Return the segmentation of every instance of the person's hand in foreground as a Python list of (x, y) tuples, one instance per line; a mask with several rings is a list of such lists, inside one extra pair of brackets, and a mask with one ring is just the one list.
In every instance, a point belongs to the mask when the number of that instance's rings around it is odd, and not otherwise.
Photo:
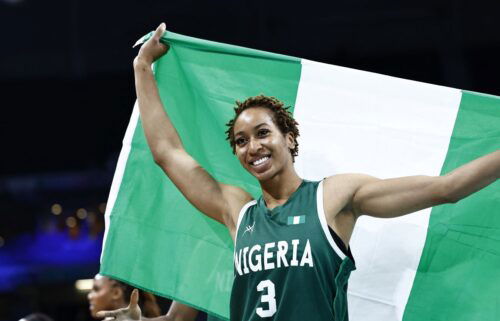
[(130, 300), (128, 307), (115, 310), (111, 311), (99, 311), (96, 315), (100, 318), (104, 318), (105, 321), (110, 320), (124, 321), (141, 320), (141, 310), (138, 303), (139, 297), (139, 293), (137, 289), (134, 289), (131, 295)]

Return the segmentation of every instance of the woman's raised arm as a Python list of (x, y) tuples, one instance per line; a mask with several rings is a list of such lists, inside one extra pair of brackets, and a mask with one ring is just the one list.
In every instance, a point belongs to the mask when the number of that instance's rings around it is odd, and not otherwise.
[(238, 212), (243, 205), (251, 199), (250, 195), (240, 188), (219, 183), (192, 158), (185, 150), (178, 134), (161, 102), (155, 78), (151, 69), (151, 64), (163, 55), (167, 53), (168, 47), (161, 43), (160, 39), (165, 31), (165, 25), (163, 22), (156, 30), (151, 38), (142, 45), (137, 56), (134, 60), (135, 86), (142, 123), (147, 141), (155, 161), (183, 194), (195, 207), (205, 214), (227, 226), (233, 234)]

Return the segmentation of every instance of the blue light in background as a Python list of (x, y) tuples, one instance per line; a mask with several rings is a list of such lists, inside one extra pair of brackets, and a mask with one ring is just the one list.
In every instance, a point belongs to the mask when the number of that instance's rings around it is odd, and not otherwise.
[(55, 281), (73, 280), (83, 273), (88, 273), (89, 267), (92, 271), (99, 262), (102, 242), (102, 232), (98, 237), (94, 237), (89, 234), (87, 228), (83, 227), (78, 237), (72, 238), (67, 230), (63, 231), (52, 231), (48, 232), (38, 231), (33, 234), (24, 234), (11, 241), (0, 249), (0, 292), (10, 291), (23, 284), (27, 284), (34, 281), (42, 281), (46, 282)]

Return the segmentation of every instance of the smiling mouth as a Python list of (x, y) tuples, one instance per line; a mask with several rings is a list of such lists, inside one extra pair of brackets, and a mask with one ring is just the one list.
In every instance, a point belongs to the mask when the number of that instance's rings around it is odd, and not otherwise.
[(262, 164), (271, 158), (269, 157), (271, 156), (265, 156), (263, 157), (262, 157), (252, 162), (250, 162), (250, 165), (254, 166), (258, 166)]

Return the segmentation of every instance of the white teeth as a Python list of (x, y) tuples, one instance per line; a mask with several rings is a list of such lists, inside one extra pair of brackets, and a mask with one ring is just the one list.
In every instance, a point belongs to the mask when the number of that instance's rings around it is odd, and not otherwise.
[(264, 157), (260, 159), (257, 159), (259, 160), (253, 162), (252, 164), (254, 165), (258, 165), (264, 162), (270, 158), (268, 157)]

